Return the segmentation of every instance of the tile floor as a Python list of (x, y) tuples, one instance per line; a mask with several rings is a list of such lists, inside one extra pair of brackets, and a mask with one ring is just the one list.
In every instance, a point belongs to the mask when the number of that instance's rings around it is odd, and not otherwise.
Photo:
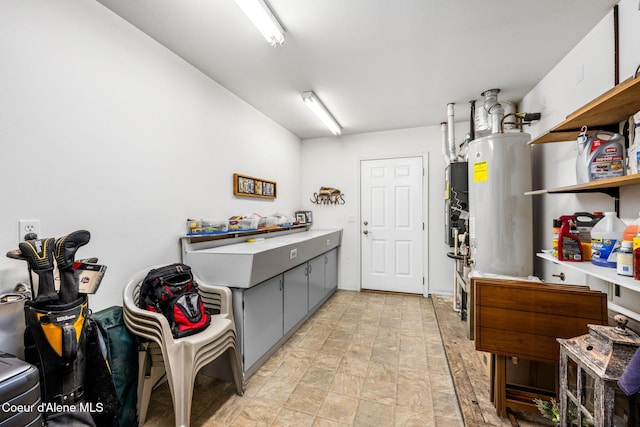
[[(192, 426), (226, 427), (247, 426), (379, 426), (432, 426), (453, 427), (464, 426), (431, 300), (423, 297), (347, 291), (337, 291), (291, 338), (248, 380), (244, 396), (237, 396), (231, 384), (200, 375), (197, 379), (192, 407)], [(146, 426), (173, 426), (173, 411), (167, 384), (154, 391)]]

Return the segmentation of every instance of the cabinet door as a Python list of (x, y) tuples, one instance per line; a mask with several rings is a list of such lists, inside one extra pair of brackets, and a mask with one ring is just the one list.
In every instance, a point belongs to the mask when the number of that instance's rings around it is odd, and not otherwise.
[(244, 351), (244, 370), (246, 371), (264, 354), (283, 336), (283, 307), (282, 274), (244, 291), (244, 333), (243, 337)]
[(309, 261), (309, 308), (312, 309), (316, 306), (325, 295), (325, 259), (324, 254)]
[(337, 255), (338, 250), (337, 248), (328, 252), (324, 255), (325, 259), (325, 292), (329, 293), (336, 289), (338, 284), (338, 271), (337, 264), (338, 260)]
[(303, 318), (305, 317), (308, 312), (308, 264), (305, 263), (284, 273), (284, 332), (285, 334)]

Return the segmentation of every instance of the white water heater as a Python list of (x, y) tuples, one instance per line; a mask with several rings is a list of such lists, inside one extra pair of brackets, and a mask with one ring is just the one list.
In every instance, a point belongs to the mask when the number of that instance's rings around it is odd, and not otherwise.
[(472, 268), (478, 272), (523, 277), (533, 275), (532, 208), (531, 196), (523, 194), (531, 189), (531, 151), (527, 144), (530, 139), (529, 133), (496, 133), (471, 141), (468, 146), (469, 214), (469, 241), (473, 263)]

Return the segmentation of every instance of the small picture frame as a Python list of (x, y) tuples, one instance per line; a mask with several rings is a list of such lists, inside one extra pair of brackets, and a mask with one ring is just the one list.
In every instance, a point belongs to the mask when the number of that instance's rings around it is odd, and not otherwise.
[(306, 217), (305, 212), (300, 211), (295, 213), (296, 221), (299, 224), (306, 224)]
[(304, 211), (306, 218), (306, 223), (309, 224), (313, 223), (313, 216), (312, 211)]
[(257, 197), (262, 198), (275, 199), (277, 194), (276, 191), (276, 182), (235, 173), (233, 176), (233, 191), (234, 195), (239, 196)]

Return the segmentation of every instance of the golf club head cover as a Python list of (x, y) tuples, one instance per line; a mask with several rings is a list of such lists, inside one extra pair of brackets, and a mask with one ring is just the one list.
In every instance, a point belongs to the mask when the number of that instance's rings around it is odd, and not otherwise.
[(90, 235), (89, 231), (83, 230), (78, 230), (56, 240), (55, 243), (55, 258), (58, 268), (60, 276), (60, 291), (59, 299), (61, 304), (65, 304), (74, 301), (78, 298), (78, 284), (74, 272), (73, 266), (76, 252), (82, 246), (86, 245), (90, 239)]
[(54, 271), (54, 252), (55, 240), (52, 238), (31, 240), (19, 243), (19, 250), (27, 261), (32, 271), (38, 275), (38, 293), (34, 301), (38, 304), (54, 302), (58, 300), (58, 295), (55, 290), (53, 269)]

